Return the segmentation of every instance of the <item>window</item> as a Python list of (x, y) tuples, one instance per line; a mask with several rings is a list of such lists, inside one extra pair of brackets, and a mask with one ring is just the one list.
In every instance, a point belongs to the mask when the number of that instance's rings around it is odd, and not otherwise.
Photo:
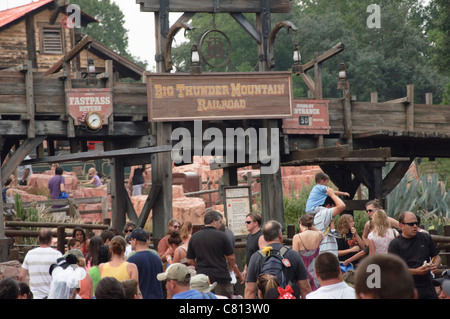
[(62, 36), (62, 32), (60, 27), (43, 27), (42, 30), (42, 48), (41, 53), (50, 54), (62, 54), (63, 52)]

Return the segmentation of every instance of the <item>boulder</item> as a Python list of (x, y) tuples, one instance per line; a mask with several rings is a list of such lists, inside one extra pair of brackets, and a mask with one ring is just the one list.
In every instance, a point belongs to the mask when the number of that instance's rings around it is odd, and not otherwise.
[(10, 277), (16, 280), (20, 280), (19, 279), (21, 264), (18, 260), (13, 260), (9, 261), (0, 263), (0, 280), (4, 278)]
[[(39, 188), (48, 188), (48, 181), (55, 175), (53, 170), (43, 172), (42, 174), (32, 174), (28, 179), (28, 187)], [(66, 191), (75, 190), (78, 188), (79, 180), (74, 172), (64, 172), (62, 176), (64, 177), (65, 181), (65, 187)]]

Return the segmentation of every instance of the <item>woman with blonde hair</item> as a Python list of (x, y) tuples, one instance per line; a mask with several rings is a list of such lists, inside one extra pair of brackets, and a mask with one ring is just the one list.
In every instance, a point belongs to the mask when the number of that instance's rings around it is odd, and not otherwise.
[(93, 185), (95, 188), (99, 187), (103, 185), (97, 172), (95, 168), (93, 167), (91, 167), (88, 171), (89, 182), (85, 183), (84, 184), (84, 185), (93, 184)]
[(323, 233), (317, 229), (313, 226), (314, 220), (314, 216), (310, 214), (305, 214), (299, 219), (299, 223), (300, 233), (295, 235), (293, 238), (292, 247), (295, 250), (299, 253), (308, 272), (308, 277), (309, 281), (312, 291), (316, 290), (319, 286), (319, 282), (316, 275), (314, 264), (315, 264), (315, 260), (318, 255), (320, 251), (320, 245), (324, 237)]
[(134, 279), (139, 282), (138, 274), (138, 270), (137, 266), (133, 263), (126, 262), (125, 257), (125, 252), (126, 242), (123, 237), (118, 235), (113, 238), (110, 243), (109, 247), (111, 254), (111, 258), (109, 262), (104, 263), (100, 264), (98, 268), (100, 273), (101, 278), (109, 277), (113, 277), (121, 282), (128, 279)]
[(373, 213), (372, 218), (372, 223), (373, 227), (372, 231), (368, 234), (369, 246), (369, 255), (377, 253), (387, 253), (389, 244), (399, 234), (396, 230), (392, 228), (387, 215), (385, 211), (380, 208)]

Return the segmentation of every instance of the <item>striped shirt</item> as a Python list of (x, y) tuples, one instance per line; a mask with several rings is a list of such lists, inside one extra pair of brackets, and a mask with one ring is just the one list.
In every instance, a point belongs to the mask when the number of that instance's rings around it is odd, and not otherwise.
[(327, 252), (331, 252), (337, 256), (338, 252), (338, 246), (335, 237), (328, 235), (329, 229), (330, 224), (333, 219), (332, 212), (333, 214), (333, 208), (328, 209), (322, 206), (319, 206), (319, 211), (314, 217), (314, 226), (324, 234), (324, 238), (320, 245), (320, 253)]
[(50, 247), (42, 248), (43, 247), (38, 247), (26, 253), (22, 266), (23, 268), (28, 270), (30, 290), (33, 294), (34, 299), (42, 299), (48, 296), (52, 279), (52, 277), (49, 272), (50, 265), (57, 263), (58, 258), (62, 257), (61, 252)]

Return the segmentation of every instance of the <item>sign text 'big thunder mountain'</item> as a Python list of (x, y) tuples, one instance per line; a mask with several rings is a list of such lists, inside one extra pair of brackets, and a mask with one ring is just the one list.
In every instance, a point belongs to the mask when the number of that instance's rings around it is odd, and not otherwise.
[(183, 74), (152, 74), (147, 77), (147, 84), (149, 121), (177, 121), (225, 119), (266, 119), (283, 118), (292, 116), (292, 81), (290, 72), (254, 72), (252, 73), (207, 73), (199, 75)]

